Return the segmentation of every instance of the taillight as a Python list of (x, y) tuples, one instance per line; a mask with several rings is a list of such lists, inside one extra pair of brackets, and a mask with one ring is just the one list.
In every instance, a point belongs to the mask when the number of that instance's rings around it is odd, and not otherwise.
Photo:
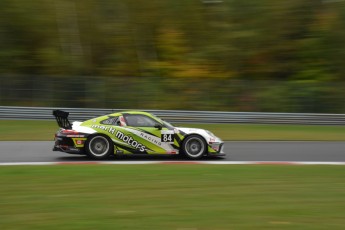
[(61, 132), (62, 134), (73, 135), (78, 135), (79, 133), (77, 131), (73, 130), (62, 130)]

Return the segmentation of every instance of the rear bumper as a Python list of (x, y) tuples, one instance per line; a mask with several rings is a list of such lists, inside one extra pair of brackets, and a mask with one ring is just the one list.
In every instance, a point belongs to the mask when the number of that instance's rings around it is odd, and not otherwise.
[(75, 140), (72, 138), (64, 136), (57, 135), (55, 138), (55, 142), (52, 150), (54, 151), (58, 151), (73, 154), (84, 154), (84, 147), (82, 146), (76, 146), (76, 140)]
[(56, 151), (72, 154), (84, 154), (84, 151), (82, 149), (73, 147), (71, 146), (55, 145), (54, 145), (52, 150), (55, 151)]

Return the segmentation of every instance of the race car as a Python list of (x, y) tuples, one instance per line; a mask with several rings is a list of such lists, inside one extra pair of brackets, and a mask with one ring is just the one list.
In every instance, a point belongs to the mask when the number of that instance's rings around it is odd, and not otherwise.
[(87, 120), (83, 122), (76, 121), (71, 124), (68, 119), (69, 113), (61, 110), (52, 110), (60, 129), (55, 133), (55, 143), (52, 151), (59, 151), (72, 154), (84, 154), (95, 160), (107, 159), (110, 155), (137, 154), (170, 154), (174, 155), (179, 154), (190, 159), (199, 159), (205, 156), (224, 156), (222, 140), (209, 131), (203, 129), (175, 127), (169, 123), (149, 113), (140, 111), (127, 111), (110, 114)]

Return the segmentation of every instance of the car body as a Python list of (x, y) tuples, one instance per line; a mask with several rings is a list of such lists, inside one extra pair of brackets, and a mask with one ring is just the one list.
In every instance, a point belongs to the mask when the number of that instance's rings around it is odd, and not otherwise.
[(135, 154), (170, 154), (174, 155), (179, 154), (191, 159), (199, 159), (204, 156), (208, 155), (217, 156), (224, 156), (222, 140), (209, 131), (202, 129), (175, 127), (150, 113), (139, 111), (129, 111), (119, 112), (98, 117), (82, 122), (75, 121), (71, 124), (68, 119), (69, 112), (54, 109), (53, 113), (60, 127), (55, 136), (55, 143), (52, 151), (59, 151), (74, 154), (85, 154), (94, 159), (107, 159), (110, 155)]

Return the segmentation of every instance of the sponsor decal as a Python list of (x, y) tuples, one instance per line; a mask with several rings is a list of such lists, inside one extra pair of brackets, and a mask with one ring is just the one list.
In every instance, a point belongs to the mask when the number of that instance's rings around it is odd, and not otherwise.
[[(175, 135), (173, 130), (161, 130), (157, 136), (154, 134), (150, 133), (146, 131), (142, 131), (133, 129), (128, 129), (130, 132), (141, 138), (140, 140), (144, 139), (144, 140), (149, 142), (155, 145), (156, 147), (153, 148), (159, 147), (163, 149), (164, 150), (152, 150), (152, 152), (156, 152), (157, 151), (161, 152), (162, 151), (165, 153), (174, 149), (172, 146), (173, 142), (175, 139), (174, 135)], [(163, 131), (163, 134), (168, 134), (164, 137), (163, 135), (163, 141), (166, 140), (166, 142), (162, 142), (162, 133)], [(146, 145), (146, 151), (148, 151), (149, 150)], [(172, 137), (168, 137), (171, 133)], [(170, 142), (171, 140), (171, 144)]]
[(118, 130), (117, 131), (115, 135), (116, 137), (117, 138), (128, 144), (134, 148), (142, 152), (144, 152), (146, 148), (144, 145), (135, 140), (130, 136), (129, 135), (125, 135), (125, 134)]
[(154, 144), (161, 146), (163, 144), (160, 142), (159, 140), (158, 142), (159, 138), (155, 139), (155, 136), (149, 135), (143, 132), (140, 132), (140, 137), (141, 137), (146, 140)]
[(105, 126), (103, 125), (92, 125), (91, 128), (97, 128), (108, 132), (112, 134), (114, 134), (116, 130), (114, 128)]
[(219, 151), (219, 146), (212, 146), (212, 149), (216, 151)]
[(125, 152), (121, 150), (116, 150), (116, 154), (123, 154)]
[(168, 154), (178, 154), (178, 152), (174, 150), (172, 151), (167, 151)]
[(87, 138), (72, 138), (74, 142), (76, 148), (77, 147), (83, 147), (85, 142)]
[(76, 144), (79, 145), (83, 144), (83, 140), (76, 140)]
[(92, 125), (91, 128), (94, 128), (103, 130), (113, 135), (115, 135), (115, 137), (128, 144), (132, 147), (140, 151), (141, 152), (146, 152), (144, 151), (148, 148), (146, 146), (140, 143), (131, 137), (132, 136), (127, 135), (120, 131), (108, 126), (100, 125)]

